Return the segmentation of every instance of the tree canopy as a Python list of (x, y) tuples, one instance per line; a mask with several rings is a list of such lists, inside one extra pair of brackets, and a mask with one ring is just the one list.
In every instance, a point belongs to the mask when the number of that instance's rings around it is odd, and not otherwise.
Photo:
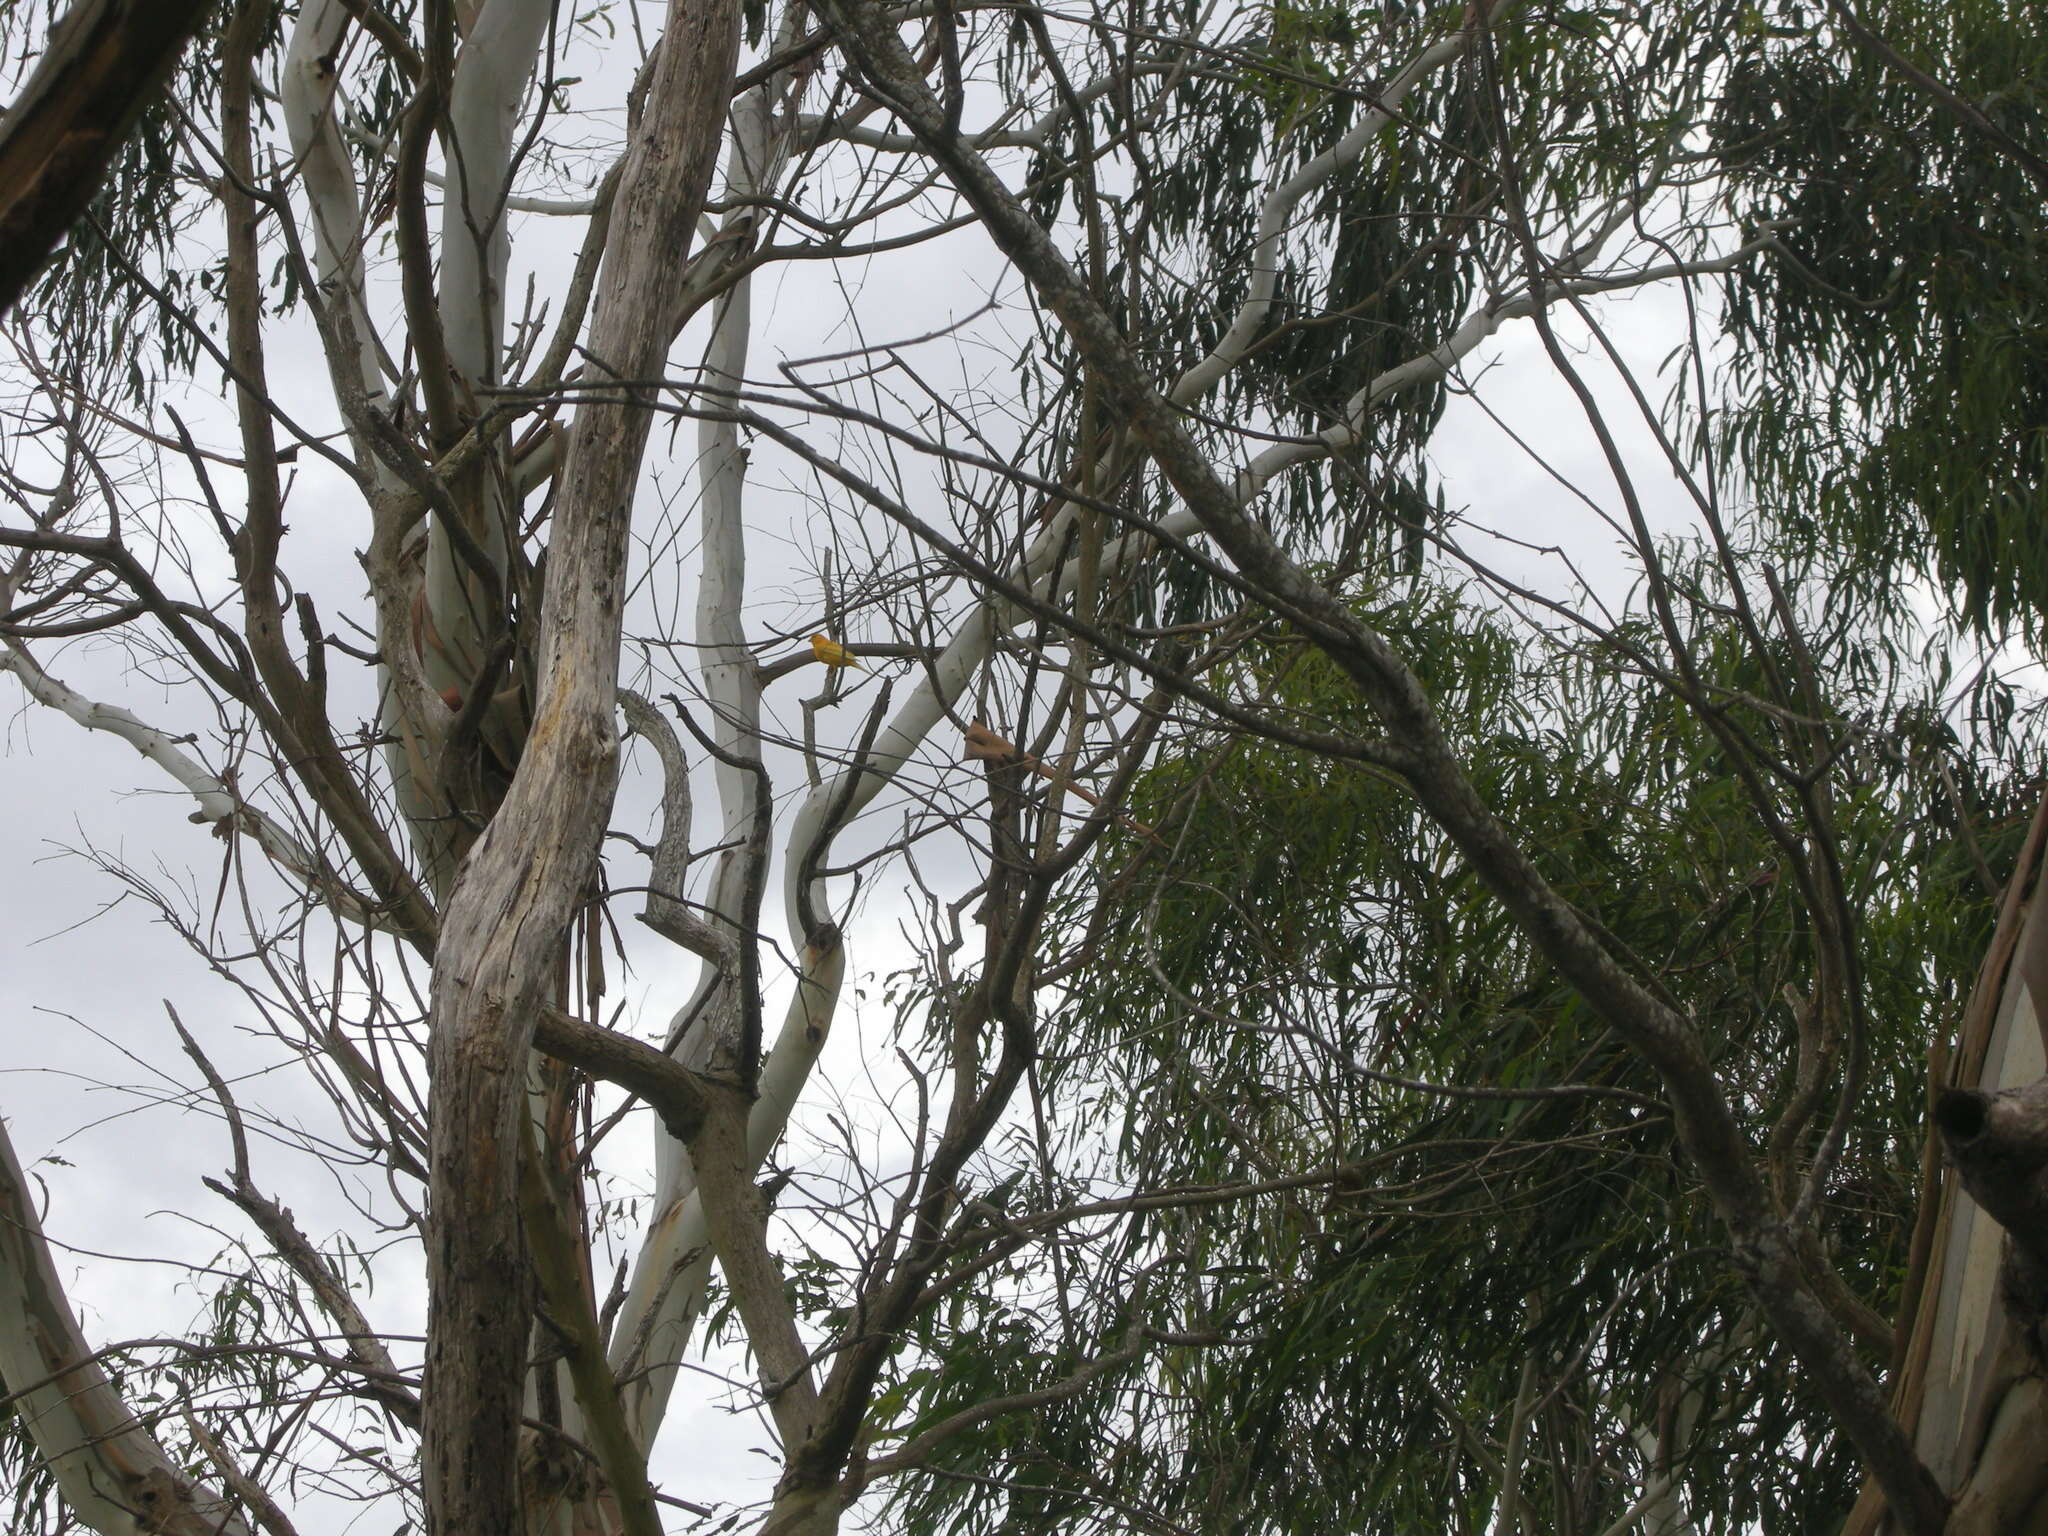
[[(537, 0), (239, 0), (213, 19), (11, 324), (0, 476), (0, 655), (47, 752), (117, 736), (202, 829), (88, 861), (191, 948), (158, 1025), (122, 1021), (121, 1046), (216, 1148), (223, 1249), (193, 1271), (206, 1313), (184, 1337), (96, 1337), (65, 1294), (66, 1202), (0, 1137), (0, 1365), (13, 1529), (295, 1533), (364, 1519), (446, 1533), (838, 1532), (1652, 1532), (2033, 1530), (2048, 1502), (2034, 1423), (2048, 1264), (2028, 1235), (2043, 1052), (2024, 994), (2047, 770), (2025, 644), (2038, 635), (2039, 18), (1955, 2), (1210, 7), (695, 0), (564, 9)], [(756, 1414), (767, 1473), (751, 1481), (684, 1427), (712, 1409)], [(33, 61), (48, 23), (14, 10), (11, 57)], [(1921, 1393), (1944, 1370), (1972, 1383), (1952, 1413)], [(1929, 1099), (1978, 1203), (1944, 1170)]]

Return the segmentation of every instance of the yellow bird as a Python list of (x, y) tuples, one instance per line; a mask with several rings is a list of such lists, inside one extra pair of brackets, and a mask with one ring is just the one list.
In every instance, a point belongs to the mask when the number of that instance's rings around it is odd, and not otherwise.
[(814, 633), (809, 638), (811, 649), (816, 659), (829, 668), (843, 668), (850, 667), (856, 670), (866, 670), (842, 644), (822, 633)]

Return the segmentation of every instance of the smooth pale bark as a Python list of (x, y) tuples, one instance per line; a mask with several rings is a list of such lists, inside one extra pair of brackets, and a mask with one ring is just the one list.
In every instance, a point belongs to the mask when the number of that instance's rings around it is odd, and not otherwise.
[[(747, 765), (759, 750), (762, 687), (742, 619), (747, 589), (745, 498), (748, 455), (736, 423), (706, 419), (697, 431), (702, 561), (695, 611), (695, 636), (709, 717), (705, 728), (721, 753), (713, 765), (720, 810), (719, 854), (701, 918), (717, 957), (707, 956), (698, 983), (672, 1023), (676, 1058), (693, 1071), (731, 1074), (742, 1007), (744, 949), (754, 943), (748, 909), (766, 878), (758, 819), (771, 814), (766, 777)], [(691, 1154), (674, 1136), (657, 1136), (655, 1209), (614, 1334), (611, 1360), (623, 1373), (629, 1420), (643, 1449), (657, 1432), (701, 1308), (709, 1269), (708, 1230)], [(773, 110), (786, 78), (777, 75), (743, 96), (734, 106), (732, 144), (721, 196), (733, 206), (706, 247), (739, 258), (754, 247), (755, 199), (773, 189), (787, 162), (795, 120)], [(752, 1174), (778, 1139), (797, 1090), (822, 1046), (824, 1033), (785, 1028), (760, 1071), (782, 1085), (761, 1095), (749, 1116), (744, 1140)], [(743, 387), (752, 340), (752, 278), (745, 276), (715, 303), (703, 363), (703, 381), (716, 390)], [(783, 17), (775, 45), (785, 49), (794, 38), (802, 11), (793, 7)], [(816, 985), (800, 980), (798, 1007), (807, 1010)]]
[(752, 1181), (753, 1165), (745, 1140), (750, 1106), (736, 1089), (715, 1094), (702, 1133), (693, 1145), (712, 1243), (756, 1362), (764, 1398), (784, 1447), (785, 1460), (808, 1440), (815, 1427), (818, 1408), (816, 1381), (787, 1296), (784, 1276), (766, 1241), (767, 1202)]
[[(631, 1432), (643, 1451), (652, 1446), (701, 1310), (711, 1266), (710, 1234), (700, 1193), (692, 1177), (688, 1192), (659, 1210), (643, 1242), (635, 1274), (635, 1287), (647, 1287), (643, 1297), (629, 1297), (614, 1331), (608, 1358), (619, 1377)], [(748, 1115), (746, 1150), (750, 1171), (758, 1170), (781, 1136), (826, 1041), (844, 970), (844, 946), (834, 945), (822, 951), (805, 950), (805, 963), (778, 1039), (763, 1063), (757, 1097)]]
[(131, 1413), (88, 1348), (60, 1284), (41, 1225), (35, 1197), (4, 1128), (0, 1123), (0, 1389), (12, 1395), (11, 1411), (19, 1415), (72, 1513), (103, 1536), (249, 1536), (248, 1527), (220, 1493), (184, 1477), (148, 1428)]
[[(429, 1530), (451, 1536), (513, 1531), (520, 1524), (515, 1461), (526, 1324), (517, 1206), (517, 1177), (528, 1048), (570, 924), (588, 889), (613, 792), (618, 742), (614, 713), (632, 500), (652, 416), (641, 402), (594, 399), (576, 414), (563, 471), (542, 608), (537, 716), (504, 805), (466, 859), (448, 903), (435, 964), (429, 1044), (431, 1199), (427, 1253), (430, 1286), (423, 1468)], [(662, 371), (668, 339), (644, 318), (671, 311), (716, 159), (740, 33), (736, 0), (676, 0), (622, 178), (588, 355), (595, 376), (644, 381)]]
[(1230, 327), (1209, 354), (1184, 372), (1167, 394), (1174, 403), (1186, 405), (1200, 398), (1249, 355), (1252, 345), (1267, 325), (1280, 279), (1282, 246), (1302, 200), (1329, 181), (1338, 171), (1360, 161), (1385, 128), (1398, 119), (1399, 106), (1416, 84), (1464, 55), (1470, 45), (1470, 33), (1460, 32), (1425, 49), (1376, 93), (1370, 106), (1342, 139), (1278, 182), (1263, 200), (1251, 258), (1250, 290), (1234, 316)]
[(341, 0), (308, 0), (301, 10), (290, 39), (279, 88), (283, 116), (309, 206), (317, 274), (325, 304), (341, 306), (337, 315), (350, 351), (338, 357), (329, 341), (327, 362), (352, 435), (358, 468), (390, 489), (396, 486), (347, 408), (353, 399), (375, 409), (388, 410), (390, 402), (379, 357), (376, 332), (364, 299), (363, 219), (353, 171), (336, 117), (338, 77), (333, 62), (351, 20)]
[(446, 712), (414, 646), (420, 536), (411, 532), (409, 507), (414, 497), (387, 456), (395, 412), (384, 366), (385, 353), (366, 301), (367, 274), (363, 256), (364, 216), (351, 161), (339, 123), (339, 76), (333, 64), (348, 33), (352, 15), (339, 0), (306, 0), (293, 27), (279, 81), (280, 102), (313, 237), (313, 261), (322, 304), (322, 350), (361, 486), (370, 503), (374, 530), (364, 559), (376, 612), (380, 677), (379, 718), (394, 799), (406, 822), (423, 885), (439, 899), (453, 879), (456, 837), (435, 789), (435, 767), (447, 729)]
[(441, 317), (447, 330), (448, 360), (472, 387), (499, 383), (504, 312), (504, 285), (511, 250), (506, 205), (518, 117), (555, 9), (549, 0), (494, 0), (461, 44), (447, 103), (451, 147), (441, 230)]
[[(280, 465), (269, 408), (262, 314), (262, 286), (252, 133), (255, 59), (271, 17), (260, 0), (243, 0), (227, 30), (220, 48), (221, 136), (226, 177), (220, 194), (226, 237), (226, 329), (242, 443), (244, 514), (233, 545), (248, 653), (263, 687), (251, 705), (266, 734), (291, 762), (298, 781), (340, 835), (403, 930), (423, 934), (433, 921), (425, 894), (418, 889), (334, 735), (324, 684), (316, 684), (293, 657), (286, 616), (287, 587), (280, 577), (279, 558), (284, 529)], [(317, 647), (307, 666), (319, 667)]]
[[(520, 111), (555, 9), (549, 0), (495, 0), (479, 16), (456, 57), (447, 107), (448, 172), (442, 209), (437, 314), (465, 425), (490, 401), (489, 391), (501, 382), (505, 317), (504, 285), (510, 257), (507, 199)], [(432, 641), (421, 656), (431, 688), (464, 694), (472, 687), (505, 605), (491, 593), (502, 589), (509, 568), (505, 476), (479, 463), (458, 479), (457, 514), (467, 519), (467, 542), (492, 565), (491, 581), (474, 571), (439, 517), (430, 525), (424, 571), (424, 611), (432, 620)], [(502, 753), (516, 753), (517, 726), (504, 722)]]
[(282, 872), (328, 906), (342, 920), (373, 929), (383, 921), (374, 901), (348, 887), (329, 865), (275, 819), (251, 805), (188, 751), (189, 740), (153, 727), (125, 708), (88, 698), (45, 670), (23, 644), (0, 640), (0, 670), (16, 676), (31, 699), (70, 718), (85, 730), (105, 733), (121, 739), (162, 770), (191, 795), (197, 806), (187, 819), (219, 829), (221, 833), (247, 833)]

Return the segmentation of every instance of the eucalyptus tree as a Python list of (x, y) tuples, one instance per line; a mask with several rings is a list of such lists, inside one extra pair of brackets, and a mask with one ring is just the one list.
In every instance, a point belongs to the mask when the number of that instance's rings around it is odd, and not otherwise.
[[(1758, 960), (1795, 998), (1746, 1005), (1807, 1044), (1775, 1141), (1751, 1136), (1774, 1090), (1593, 900), (1500, 785), (1499, 740), (1432, 702), (1501, 677), (1440, 619), (1403, 633), (1372, 596), (1390, 568), (1462, 562), (1425, 454), (1441, 410), (1505, 327), (1533, 321), (1567, 391), (1593, 404), (1550, 313), (1770, 260), (1778, 233), (1729, 218), (1701, 142), (1764, 28), (1747, 5), (1215, 10), (1169, 3), (1083, 9), (693, 1), (569, 14), (539, 0), (309, 1), (290, 11), (247, 0), (212, 34), (17, 331), (1, 663), (35, 705), (136, 747), (224, 841), (240, 934), (125, 869), (332, 1097), (333, 1125), (302, 1140), (386, 1181), (365, 1227), (399, 1231), (429, 1285), (423, 1349), (376, 1316), (335, 1238), (303, 1232), (254, 1162), (247, 1088), (174, 1013), (164, 1039), (223, 1128), (224, 1197), (261, 1247), (208, 1337), (95, 1356), (64, 1297), (17, 1159), (6, 1159), (0, 1338), (24, 1526), (43, 1497), (101, 1530), (294, 1528), (283, 1492), (307, 1477), (437, 1531), (655, 1531), (692, 1503), (648, 1474), (709, 1322), (737, 1328), (780, 1447), (768, 1528), (825, 1533), (857, 1506), (989, 1484), (989, 1519), (1222, 1524), (1237, 1505), (1173, 1507), (1155, 1441), (1214, 1385), (1256, 1403), (1284, 1389), (1287, 1288), (1188, 1289), (1215, 1249), (1290, 1268), (1320, 1303), (1314, 1236), (1237, 1229), (1380, 1200), (1382, 1165), (1300, 1128), (1251, 1125), (1244, 1156), (1295, 1137), (1272, 1177), (1218, 1181), (1176, 1091), (1132, 1136), (1189, 1139), (1193, 1156), (1107, 1164), (1065, 1063), (1110, 1021), (1066, 1004), (1050, 920), (1099, 853), (1177, 837), (1161, 743), (1404, 786), (1411, 863), (1462, 861), (1471, 940), (1502, 950), (1459, 1006), (1546, 987), (1675, 1181), (1709, 1259), (1670, 1259), (1736, 1323), (1730, 1359), (1769, 1346), (1800, 1392), (1786, 1422), (1838, 1482), (1852, 1446), (1911, 1532), (1940, 1530), (1949, 1500), (1880, 1398), (1882, 1262), (1831, 1253), (1838, 1175), (1863, 1166), (1872, 1038), (1851, 872), (1898, 776), (1837, 836), (1829, 775), (1862, 740), (1815, 680), (1795, 599), (1760, 610), (1755, 571), (1724, 555), (1719, 593), (1677, 594), (1632, 479), (1601, 492), (1646, 568), (1652, 631), (1626, 655), (1691, 713), (1678, 756), (1732, 773), (1811, 929)], [(1572, 1493), (1558, 1523), (1670, 1509), (1687, 1427), (1737, 1421), (1684, 1373), (1632, 1378), (1603, 1359), (1578, 1471), (1633, 1493)], [(893, 1075), (895, 1117), (840, 1121), (821, 1059), (846, 1015), (847, 949), (888, 883), (914, 892), (918, 947), (894, 1040), (863, 1034), (858, 1073)], [(1476, 1509), (1492, 1474), (1501, 1530), (1530, 1514), (1518, 1468), (1565, 1410), (1531, 1370), (1509, 1444), (1446, 1460), (1440, 1508)], [(631, 1104), (653, 1109), (652, 1200), (619, 1284), (597, 1296), (612, 1129)], [(609, 1027), (610, 974), (664, 948), (699, 967), (653, 1043)], [(172, 691), (151, 710), (85, 685), (66, 642), (112, 635)], [(1065, 1421), (1104, 1445), (1141, 1420), (1143, 1455), (1005, 1462), (988, 1442)], [(1121, 1271), (1082, 1263), (1099, 1225), (1140, 1208), (1188, 1213), (1133, 1232)], [(1034, 1304), (1061, 1317), (1061, 1352), (1017, 1379)], [(1633, 770), (1620, 746), (1557, 760), (1587, 790)], [(1408, 1153), (1422, 1099), (1384, 1106), (1386, 1146)], [(1506, 1304), (1551, 1336), (1563, 1282)], [(1678, 455), (1681, 477), (1725, 537), (1717, 482)], [(356, 549), (360, 575), (321, 564), (308, 524)], [(1176, 1019), (1190, 982), (1159, 964), (1154, 1004)], [(396, 1444), (369, 1454), (340, 1431), (368, 1417)], [(1546, 1133), (1519, 1113), (1485, 1128), (1510, 1144)], [(986, 303), (927, 300), (950, 272)], [(1902, 995), (1950, 986), (1946, 959)]]
[(1725, 442), (1782, 524), (1826, 530), (1864, 553), (1857, 572), (1870, 584), (1923, 570), (1943, 584), (1974, 624), (2036, 635), (2048, 603), (2048, 570), (2030, 522), (2041, 493), (2043, 328), (2036, 312), (2048, 168), (2043, 152), (2042, 66), (2048, 41), (2038, 14), (1966, 4), (1865, 6), (1831, 28), (1777, 38), (1740, 69), (1711, 129), (1731, 200), (1780, 229), (1786, 259), (1726, 278), (1726, 322), (1733, 336)]
[[(2048, 345), (2039, 310), (2048, 135), (2040, 84), (2048, 42), (2038, 15), (1972, 5), (1836, 4), (1817, 34), (1786, 33), (1740, 68), (1713, 132), (1731, 199), (1782, 229), (1786, 259), (1727, 279), (1725, 315), (1736, 344), (1716, 432), (1780, 526), (1840, 539), (1855, 551), (1848, 585), (1864, 593), (1922, 577), (1983, 634), (2017, 633), (2038, 650), (2048, 586), (2037, 529), (2042, 495), (2041, 391)], [(2015, 1146), (2002, 1120), (2048, 1069), (2034, 989), (2044, 937), (2038, 902), (2026, 902), (2039, 849), (2029, 844), (1986, 964), (1978, 1000), (1937, 1073), (1937, 1117), (1958, 1166), (1924, 1198), (1914, 1264), (1901, 1304), (1892, 1403), (1945, 1483), (1986, 1489), (1972, 1519), (2013, 1522), (2041, 1493), (2041, 1321), (2048, 1297), (2008, 1183), (2038, 1178), (2039, 1154)], [(1847, 1528), (1859, 1536), (1879, 1528), (1882, 1505), (1870, 1491)], [(1993, 1217), (2015, 1235), (2001, 1246)]]
[[(1031, 1385), (1143, 1323), (1229, 1332), (1234, 1345), (1127, 1370), (1026, 1431), (962, 1436), (948, 1463), (973, 1477), (906, 1488), (900, 1508), (916, 1529), (968, 1529), (991, 1514), (990, 1487), (1056, 1488), (1027, 1511), (1008, 1501), (1007, 1528), (1072, 1529), (1127, 1505), (1186, 1528), (1472, 1530), (1509, 1519), (1543, 1531), (1839, 1530), (1864, 1476), (1810, 1380), (1777, 1346), (1736, 1273), (1653, 1074), (1478, 885), (1471, 865), (1387, 775), (1207, 726), (1173, 738), (1129, 802), (1148, 835), (1125, 830), (1062, 910), (1070, 1033), (1042, 1068), (1057, 1165), (1212, 1198), (1130, 1202), (1070, 1239), (1059, 1278), (1020, 1266), (1011, 1290), (960, 1298), (943, 1326), (1008, 1345), (907, 1380), (934, 1405)], [(1966, 685), (1923, 672), (1911, 619), (1825, 612), (1833, 558), (1781, 573), (1752, 548), (1737, 565), (1783, 595), (1761, 651), (1734, 619), (1727, 577), (1701, 549), (1660, 555), (1711, 718), (1662, 665), (1663, 636), (1640, 618), (1594, 633), (1421, 577), (1361, 582), (1358, 611), (1418, 662), (1451, 738), (1572, 900), (1695, 1021), (1773, 1185), (1791, 1195), (1829, 1119), (1847, 1127), (1813, 1216), (1820, 1246), (1842, 1278), (1832, 1301), (1863, 1349), (1886, 1358), (1935, 1169), (1922, 1167), (1930, 1041), (1955, 1037), (2036, 807), (2040, 728), (2000, 713), (1996, 678)], [(1295, 721), (1358, 728), (1360, 707), (1299, 632), (1245, 614), (1226, 668)], [(1785, 849), (1787, 827), (1853, 891), (1850, 932), (1832, 936)], [(989, 1178), (1030, 1190), (1041, 1153), (1027, 1140)], [(1848, 961), (1855, 1021), (1827, 1019), (1832, 969)], [(1829, 1084), (1838, 1071), (1856, 1084), (1847, 1117)], [(1007, 1211), (1022, 1228), (1058, 1191)]]

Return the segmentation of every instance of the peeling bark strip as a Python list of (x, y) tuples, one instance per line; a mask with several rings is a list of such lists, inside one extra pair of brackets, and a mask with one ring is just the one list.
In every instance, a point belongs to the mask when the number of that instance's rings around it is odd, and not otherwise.
[(1940, 1536), (1950, 1503), (1889, 1411), (1881, 1387), (1819, 1296), (1799, 1257), (1796, 1233), (1775, 1202), (1690, 1020), (1652, 994), (1609, 950), (1571, 903), (1558, 894), (1466, 776), (1420, 681), (1388, 641), (1297, 562), (1243, 509), (1107, 312), (1056, 246), (958, 129), (907, 51), (891, 18), (868, 0), (828, 0), (820, 9), (874, 92), (916, 135), (1064, 331), (1136, 440), (1190, 512), (1272, 610), (1298, 625), (1351, 681), (1387, 733), (1373, 755), (1401, 778), (1547, 960), (1661, 1076), (1681, 1140), (1730, 1236), (1734, 1260), (1773, 1327), (1879, 1481), (1901, 1527), (1910, 1536)]
[[(480, 1536), (519, 1529), (515, 1454), (525, 1327), (516, 1196), (525, 1059), (564, 935), (591, 876), (614, 787), (617, 740), (614, 707), (631, 505), (651, 418), (631, 401), (596, 401), (579, 410), (571, 430), (549, 553), (535, 721), (504, 805), (467, 857), (448, 902), (434, 972), (429, 1050), (431, 1141), (430, 1287), (423, 1461), (428, 1529), (446, 1536)], [(662, 369), (668, 337), (645, 317), (671, 312), (679, 300), (686, 251), (711, 181), (737, 56), (740, 12), (737, 0), (673, 0), (648, 99), (623, 172), (589, 351), (591, 369), (623, 379), (646, 379)]]
[(250, 1536), (247, 1525), (219, 1493), (183, 1476), (150, 1431), (130, 1411), (87, 1346), (56, 1273), (36, 1211), (36, 1204), (4, 1126), (0, 1126), (0, 1391), (18, 1394), (11, 1402), (55, 1476), (68, 1510), (102, 1536)]
[(209, 8), (205, 0), (82, 0), (54, 26), (48, 48), (38, 68), (0, 124), (0, 314), (10, 309), (100, 186), (103, 175), (139, 113), (162, 82)]
[[(2040, 901), (2043, 856), (2048, 850), (2048, 797), (2043, 798), (2005, 892), (1996, 928), (1961, 1022), (1953, 1054), (1935, 1057), (1935, 1124), (1922, 1181), (1921, 1210), (1902, 1299), (1891, 1379), (1893, 1412), (1914, 1440), (1916, 1451), (1957, 1501), (1946, 1536), (2002, 1536), (2014, 1523), (1998, 1523), (2017, 1483), (2048, 1469), (2039, 1440), (2019, 1441), (2009, 1432), (2034, 1412), (2020, 1399), (2009, 1417), (2006, 1402), (2033, 1377), (2036, 1345), (2026, 1337), (2004, 1281), (2000, 1242), (1985, 1232), (1993, 1213), (1962, 1193), (1971, 1176), (1962, 1166), (1944, 1167), (1934, 1151), (1938, 1140), (1957, 1164), (1993, 1161), (1981, 1139), (1991, 1117), (1983, 1111), (2003, 1093), (2039, 1081), (2048, 1050), (2041, 1002), (2048, 992), (2048, 912)], [(1868, 1480), (1841, 1536), (1873, 1536), (1892, 1527), (1875, 1480)], [(1953, 1145), (1954, 1132), (1962, 1132), (1965, 1148)]]

